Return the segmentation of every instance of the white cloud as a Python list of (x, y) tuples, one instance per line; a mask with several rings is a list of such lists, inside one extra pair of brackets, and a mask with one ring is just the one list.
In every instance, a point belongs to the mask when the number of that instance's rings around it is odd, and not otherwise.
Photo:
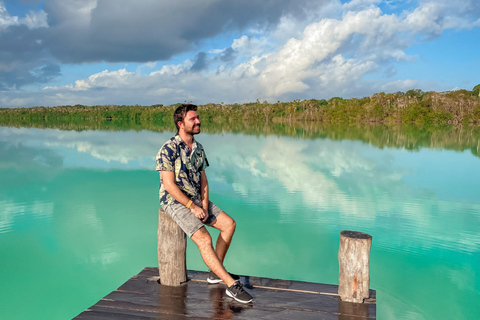
[(21, 19), (21, 22), (25, 24), (30, 29), (34, 29), (42, 27), (48, 27), (47, 16), (47, 14), (42, 10), (37, 12), (30, 11), (25, 17), (25, 18)]
[[(224, 64), (218, 59), (207, 68), (193, 73), (194, 59), (187, 59), (182, 63), (159, 66), (154, 62), (140, 65), (135, 73), (123, 69), (99, 72), (62, 87), (46, 86), (44, 91), (36, 96), (32, 94), (37, 105), (45, 104), (58, 105), (66, 101), (70, 104), (84, 103), (89, 100), (93, 104), (154, 104), (159, 103), (168, 104), (186, 100), (197, 103), (220, 102), (245, 102), (264, 99), (269, 101), (316, 98), (366, 96), (378, 91), (404, 91), (417, 86), (433, 89), (440, 88), (434, 81), (423, 82), (413, 79), (396, 79), (387, 83), (382, 79), (396, 75), (392, 62), (408, 63), (417, 57), (407, 55), (406, 50), (419, 41), (424, 41), (437, 37), (446, 29), (470, 28), (479, 22), (480, 5), (472, 1), (464, 1), (459, 4), (444, 0), (421, 1), (417, 8), (395, 14), (384, 14), (377, 5), (378, 0), (354, 0), (343, 4), (337, 1), (324, 1), (303, 15), (283, 15), (274, 28), (252, 29), (231, 42), (230, 48), (241, 56)], [(56, 10), (61, 11), (64, 18), (71, 12), (73, 21), (61, 20), (61, 23), (76, 23), (87, 27), (93, 9), (97, 6), (96, 1), (90, 1), (87, 6), (81, 6), (81, 14), (77, 15), (79, 9), (73, 1)], [(365, 80), (364, 75), (378, 72), (382, 76), (380, 80)], [(209, 55), (221, 55), (226, 49), (211, 49)], [(0, 106), (15, 106), (19, 103), (6, 105), (13, 99), (3, 98)], [(0, 65), (0, 70), (13, 68), (11, 64)], [(41, 18), (31, 25), (43, 26)], [(13, 19), (3, 19), (9, 23), (18, 23)], [(152, 72), (142, 74), (145, 69)]]
[(417, 8), (411, 13), (406, 17), (405, 21), (409, 28), (411, 30), (415, 32), (425, 32), (429, 34), (439, 35), (443, 30), (444, 28), (440, 14), (442, 11), (441, 5), (434, 3), (427, 3)]
[(0, 106), (2, 106), (14, 108), (19, 108), (29, 106), (35, 103), (35, 99), (30, 97), (22, 98), (16, 98), (0, 97)]
[[(378, 7), (358, 12), (348, 12), (342, 20), (330, 19), (324, 19), (319, 22), (310, 24), (304, 31), (302, 39), (290, 39), (282, 49), (273, 57), (261, 76), (261, 81), (268, 95), (278, 96), (290, 92), (302, 92), (310, 88), (303, 80), (310, 79), (325, 67), (324, 62), (331, 64), (330, 58), (338, 67), (345, 66), (345, 60), (340, 55), (340, 49), (348, 43), (355, 33), (365, 37), (358, 49), (368, 51), (369, 45), (374, 44), (381, 49), (386, 45), (399, 27), (398, 17), (391, 15), (383, 15)], [(361, 61), (361, 59), (354, 60), (350, 59), (347, 63), (351, 66), (358, 65), (357, 71), (361, 71), (359, 75), (355, 77), (357, 79), (373, 69), (374, 61)], [(349, 78), (350, 68), (338, 68), (334, 77), (326, 73), (322, 73), (324, 80), (332, 80), (336, 82), (344, 82), (343, 80)], [(384, 51), (384, 53), (392, 53), (395, 58), (400, 57), (398, 50)]]
[(19, 23), (18, 17), (15, 16), (11, 16), (7, 11), (3, 4), (3, 3), (0, 2), (0, 31), (1, 31), (12, 25), (18, 25)]
[(233, 40), (232, 48), (241, 54), (247, 56), (253, 56), (260, 55), (268, 44), (267, 38), (263, 37), (259, 38), (249, 37), (244, 35), (239, 38)]
[(352, 0), (352, 1), (344, 3), (341, 8), (345, 10), (346, 11), (354, 11), (363, 10), (371, 7), (380, 3), (381, 3), (381, 0)]
[(77, 80), (73, 89), (82, 91), (87, 90), (91, 88), (103, 88), (116, 89), (134, 85), (136, 83), (135, 79), (139, 76), (138, 74), (133, 72), (129, 72), (125, 69), (121, 69), (116, 71), (111, 71), (105, 70), (99, 73), (92, 75), (84, 80)]
[[(456, 1), (438, 0), (431, 0), (427, 1), (422, 1), (418, 7), (406, 16), (405, 21), (409, 29), (417, 33), (423, 33), (431, 37), (439, 36), (444, 30), (453, 28), (460, 29), (468, 29), (480, 25), (480, 20), (477, 15), (480, 14), (480, 2), (473, 0)], [(469, 17), (472, 16), (476, 20), (473, 20)]]
[(42, 27), (48, 27), (47, 18), (46, 13), (42, 10), (36, 12), (32, 11), (26, 14), (24, 18), (20, 18), (17, 16), (11, 16), (7, 11), (5, 7), (0, 0), (0, 31), (4, 30), (10, 26), (26, 25), (30, 29), (34, 29)]
[(401, 91), (406, 91), (412, 88), (417, 88), (419, 82), (415, 80), (399, 80), (395, 81), (389, 82), (382, 86), (382, 91), (388, 92), (392, 92), (396, 90)]
[(152, 69), (156, 67), (157, 63), (156, 61), (151, 61), (153, 62), (149, 62), (139, 65), (136, 70), (137, 73), (141, 73), (143, 69)]
[(174, 65), (164, 65), (160, 70), (154, 71), (150, 73), (151, 76), (158, 75), (176, 75), (182, 72), (186, 72), (187, 71), (192, 67), (193, 63), (190, 59), (186, 59), (182, 64)]
[(225, 49), (225, 48), (221, 49), (214, 49), (207, 51), (210, 53), (214, 54), (218, 54), (222, 53)]
[[(258, 38), (243, 36), (233, 41), (232, 48), (245, 55), (253, 55), (251, 59), (230, 68), (223, 66), (214, 70), (197, 73), (188, 72), (194, 62), (188, 59), (183, 64), (173, 65), (166, 65), (148, 75), (144, 75), (128, 72), (123, 69), (116, 71), (104, 71), (78, 81), (71, 87), (65, 87), (61, 90), (87, 91), (100, 88), (110, 95), (115, 91), (132, 92), (133, 88), (143, 91), (145, 97), (166, 103), (172, 103), (185, 100), (193, 100), (199, 104), (213, 101), (238, 102), (260, 99), (274, 100), (293, 93), (305, 93), (309, 91), (320, 93), (335, 93), (346, 85), (360, 80), (364, 74), (378, 70), (377, 61), (388, 59), (405, 59), (405, 53), (401, 50), (403, 43), (392, 46), (392, 40), (401, 25), (397, 16), (383, 15), (379, 8), (370, 8), (359, 12), (348, 12), (342, 20), (332, 19), (325, 19), (307, 26), (301, 39), (291, 39), (277, 51), (257, 56), (264, 51), (268, 43), (265, 37)], [(364, 56), (348, 59), (342, 56), (342, 50), (351, 50), (346, 47), (354, 34), (359, 34), (364, 37), (355, 49), (366, 52)]]

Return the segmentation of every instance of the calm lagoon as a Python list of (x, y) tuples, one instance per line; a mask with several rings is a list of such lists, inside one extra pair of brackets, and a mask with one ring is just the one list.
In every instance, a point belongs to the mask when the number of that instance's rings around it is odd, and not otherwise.
[[(371, 255), (371, 288), (377, 289), (377, 311), (379, 319), (477, 319), (480, 312), (480, 164), (478, 139), (468, 138), (470, 146), (456, 145), (455, 138), (449, 139), (447, 150), (437, 144), (433, 134), (429, 143), (413, 148), (408, 144), (370, 143), (364, 139), (332, 139), (327, 133), (307, 138), (298, 135), (227, 133), (220, 131), (216, 133), (205, 132), (196, 137), (206, 149), (210, 166), (207, 170), (212, 200), (237, 220), (238, 228), (225, 263), (231, 272), (256, 276), (337, 284), (339, 232), (345, 229), (367, 232), (373, 236)], [(146, 131), (66, 131), (47, 129), (0, 127), (0, 319), (67, 319), (73, 317), (103, 297), (146, 266), (157, 266), (156, 241), (158, 198), (158, 173), (154, 171), (154, 156), (161, 145), (175, 133)], [(197, 250), (189, 241), (187, 255), (189, 269), (206, 270)]]

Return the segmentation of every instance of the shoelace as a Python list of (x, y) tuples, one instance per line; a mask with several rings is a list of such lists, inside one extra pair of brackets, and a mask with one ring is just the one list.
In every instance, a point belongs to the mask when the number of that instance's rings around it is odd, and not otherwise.
[(239, 282), (235, 282), (232, 286), (231, 291), (235, 293), (236, 294), (240, 292), (244, 291), (243, 286), (244, 285)]

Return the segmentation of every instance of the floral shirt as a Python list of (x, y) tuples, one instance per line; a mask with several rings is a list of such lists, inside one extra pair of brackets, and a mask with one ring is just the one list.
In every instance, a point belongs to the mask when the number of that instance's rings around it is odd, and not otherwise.
[[(201, 201), (200, 184), (200, 172), (205, 170), (209, 166), (203, 146), (194, 140), (192, 150), (186, 144), (177, 133), (174, 137), (169, 140), (161, 147), (156, 156), (156, 171), (170, 171), (175, 173), (175, 182), (183, 193), (193, 200)], [(160, 176), (160, 188), (159, 193), (160, 203), (162, 207), (178, 202), (165, 190), (161, 175)]]

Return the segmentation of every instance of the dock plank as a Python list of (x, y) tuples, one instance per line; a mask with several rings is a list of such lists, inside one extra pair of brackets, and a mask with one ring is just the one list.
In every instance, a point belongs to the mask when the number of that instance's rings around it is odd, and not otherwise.
[(257, 277), (241, 276), (241, 281), (250, 287), (249, 291), (254, 298), (254, 302), (250, 304), (241, 304), (228, 297), (225, 293), (226, 286), (222, 284), (211, 285), (206, 282), (207, 273), (198, 271), (188, 271), (189, 280), (184, 285), (177, 287), (161, 286), (158, 282), (158, 269), (153, 267), (147, 267), (95, 304), (78, 315), (75, 319), (170, 319), (174, 320), (187, 319), (302, 319), (349, 320), (376, 319), (376, 309), (375, 290), (371, 291), (371, 298), (368, 303), (358, 304), (340, 301), (337, 292), (339, 286), (305, 282)]

